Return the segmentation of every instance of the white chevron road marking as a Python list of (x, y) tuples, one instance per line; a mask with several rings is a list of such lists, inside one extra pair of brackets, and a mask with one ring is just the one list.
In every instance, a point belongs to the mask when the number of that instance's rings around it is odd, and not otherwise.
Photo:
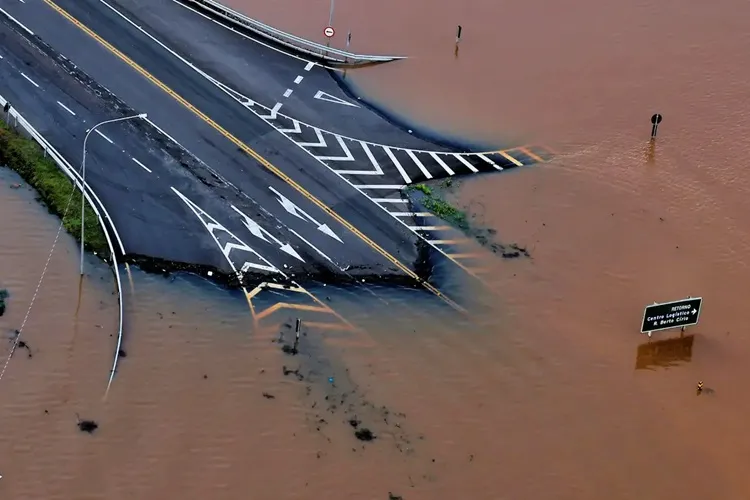
[(335, 137), (345, 154), (345, 156), (329, 156), (325, 157), (321, 156), (316, 156), (317, 159), (327, 161), (355, 161), (355, 159), (352, 155), (349, 149), (346, 145), (342, 137), (336, 134)]
[(309, 147), (326, 147), (327, 145), (320, 129), (314, 127), (313, 128), (318, 139), (318, 143), (307, 143), (297, 142), (298, 146)]
[(384, 173), (380, 166), (374, 157), (367, 143), (360, 141), (361, 146), (375, 170), (333, 170), (337, 173), (343, 175), (384, 175)]
[(301, 131), (300, 122), (296, 120), (292, 119), (292, 121), (294, 128), (292, 129), (284, 129), (278, 128), (277, 130), (281, 132), (290, 133), (294, 133), (298, 134), (302, 132)]

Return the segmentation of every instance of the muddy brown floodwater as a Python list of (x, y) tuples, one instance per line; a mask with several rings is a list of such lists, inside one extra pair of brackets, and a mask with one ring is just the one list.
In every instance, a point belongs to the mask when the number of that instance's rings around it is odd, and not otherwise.
[[(645, 1), (410, 2), (349, 0), (337, 4), (334, 24), (340, 34), (352, 29), (354, 51), (407, 53), (412, 59), (350, 75), (366, 93), (438, 129), (496, 144), (527, 142), (554, 145), (561, 153), (552, 163), (462, 183), (454, 200), (477, 214), (474, 223), (495, 229), (497, 241), (527, 246), (531, 259), (501, 260), (487, 253), (482, 263), (484, 284), (465, 280), (492, 311), (460, 325), (409, 292), (376, 291), (377, 296), (332, 293), (332, 306), (368, 331), (370, 347), (325, 346), (319, 378), (334, 374), (338, 385), (357, 384), (357, 416), (379, 436), (372, 444), (355, 441), (345, 415), (316, 408), (326, 384), (282, 376), (280, 366), (290, 363), (268, 339), (255, 336), (243, 297), (190, 278), (165, 279), (133, 271), (127, 304), (127, 352), (107, 401), (102, 400), (114, 344), (116, 306), (109, 271), (91, 260), (77, 321), (78, 284), (76, 250), (71, 238), (63, 236), (24, 334), (34, 358), (17, 355), (0, 384), (0, 497), (54, 499), (301, 499), (316, 498), (387, 499), (389, 490), (407, 500), (464, 499), (740, 499), (749, 497), (747, 420), (750, 341), (746, 331), (750, 276), (750, 171), (744, 165), (750, 151), (750, 68), (748, 64), (750, 3), (737, 0), (707, 2)], [(13, 180), (6, 172), (0, 180), (0, 286), (11, 290), (8, 312), (0, 320), (3, 335), (21, 322), (58, 224), (25, 191), (6, 188)], [(328, 18), (328, 2), (226, 0), (265, 21), (317, 39)], [(675, 333), (658, 333), (650, 344), (637, 333), (643, 307), (649, 302), (703, 295), (702, 321), (681, 340)], [(665, 115), (653, 153), (647, 140), (652, 112)], [(101, 423), (92, 436), (77, 431), (74, 413)], [(452, 54), (455, 24), (465, 27), (458, 59)], [(695, 395), (699, 379), (711, 390)]]

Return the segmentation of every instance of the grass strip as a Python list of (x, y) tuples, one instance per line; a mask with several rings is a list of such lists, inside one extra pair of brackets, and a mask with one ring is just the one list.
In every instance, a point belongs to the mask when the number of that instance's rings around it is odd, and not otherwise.
[(439, 196), (429, 186), (422, 184), (416, 184), (408, 187), (407, 190), (412, 191), (420, 191), (423, 195), (421, 202), (425, 208), (436, 216), (453, 225), (463, 230), (469, 230), (469, 224), (466, 213), (456, 208)]
[[(70, 208), (62, 224), (68, 233), (80, 242), (81, 220), (80, 206), (82, 197), (80, 192), (52, 159), (45, 155), (41, 147), (34, 140), (24, 137), (4, 122), (0, 121), (0, 165), (4, 165), (15, 171), (30, 185), (37, 191), (50, 213), (62, 217), (72, 192), (73, 194)], [(105, 235), (92, 208), (86, 203), (85, 216), (87, 221), (84, 246), (87, 250), (95, 252), (104, 258), (110, 253)]]

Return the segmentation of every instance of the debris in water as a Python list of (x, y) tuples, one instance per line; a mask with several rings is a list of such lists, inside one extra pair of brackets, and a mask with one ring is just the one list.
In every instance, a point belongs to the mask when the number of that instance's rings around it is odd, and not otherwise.
[(351, 426), (356, 429), (359, 425), (361, 422), (355, 417), (353, 418), (352, 418), (348, 421)]
[(298, 351), (296, 347), (290, 346), (286, 344), (285, 343), (282, 347), (282, 352), (292, 355), (297, 355)]
[(203, 377), (203, 379), (207, 379), (208, 378), (207, 374), (204, 374)]
[(368, 442), (373, 440), (377, 437), (367, 428), (362, 428), (355, 431), (355, 437), (360, 440), (363, 441), (368, 441)]
[(275, 399), (275, 396), (269, 393), (265, 392), (262, 393), (262, 394), (264, 398), (269, 399)]
[(119, 357), (120, 357), (124, 358), (128, 356), (127, 355), (126, 351), (123, 349), (119, 349), (118, 352)]
[(8, 291), (4, 289), (0, 289), (0, 315), (1, 317), (4, 313), (6, 309), (6, 300), (9, 295)]
[(21, 186), (21, 184), (15, 183), (16, 184), (11, 184), (10, 187), (12, 189), (19, 189)]
[(295, 375), (298, 380), (300, 381), (304, 380), (304, 376), (299, 372), (299, 369), (292, 370), (287, 368), (288, 367), (284, 366), (282, 367), (283, 375), (287, 376), (291, 374)]
[(404, 500), (402, 496), (396, 495), (390, 492), (388, 494), (388, 500)]
[(98, 427), (98, 423), (92, 420), (82, 420), (76, 413), (77, 420), (77, 424), (81, 432), (86, 432), (92, 434)]

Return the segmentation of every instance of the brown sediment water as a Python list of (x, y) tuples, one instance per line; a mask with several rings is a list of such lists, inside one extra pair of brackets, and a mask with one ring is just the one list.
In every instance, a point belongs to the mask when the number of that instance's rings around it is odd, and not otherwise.
[[(276, 345), (254, 336), (243, 298), (188, 278), (167, 279), (133, 272), (133, 291), (127, 302), (127, 352), (106, 403), (102, 399), (114, 345), (116, 307), (109, 270), (88, 262), (96, 280), (86, 280), (76, 328), (78, 274), (75, 244), (63, 235), (24, 335), (35, 357), (14, 359), (0, 386), (3, 408), (0, 414), (0, 492), (9, 498), (227, 498), (386, 498), (389, 490), (407, 500), (520, 498), (585, 500), (747, 498), (750, 486), (744, 467), (750, 450), (743, 423), (750, 410), (745, 381), (750, 379), (744, 311), (748, 295), (748, 174), (742, 163), (750, 150), (747, 136), (750, 70), (741, 57), (750, 49), (745, 23), (750, 3), (728, 0), (709, 3), (647, 2), (480, 2), (415, 4), (351, 1), (335, 6), (336, 46), (351, 28), (354, 52), (407, 53), (410, 61), (355, 72), (352, 77), (369, 94), (439, 129), (499, 143), (518, 141), (556, 144), (562, 153), (550, 164), (464, 182), (456, 194), (456, 204), (484, 207), (478, 223), (495, 229), (497, 241), (527, 246), (532, 259), (504, 260), (488, 256), (484, 283), (471, 286), (493, 312), (458, 325), (416, 296), (378, 291), (386, 305), (356, 294), (333, 294), (331, 305), (368, 331), (372, 348), (328, 347), (324, 355), (347, 367), (358, 388), (359, 417), (380, 436), (363, 448), (340, 412), (323, 416), (328, 424), (319, 424), (315, 396), (305, 396), (305, 387), (322, 385), (281, 376), (280, 364), (289, 363)], [(58, 224), (23, 190), (8, 190), (9, 177), (0, 184), (0, 285), (13, 293), (0, 328), (14, 329), (22, 320)], [(678, 339), (661, 359), (637, 331), (646, 303), (702, 295), (705, 307), (688, 350)], [(328, 16), (328, 2), (224, 0), (262, 20), (320, 41)], [(653, 112), (665, 115), (654, 150), (647, 146)], [(387, 406), (404, 437), (362, 402)], [(92, 436), (77, 431), (74, 413), (101, 423)], [(465, 27), (458, 58), (452, 53), (456, 23)], [(335, 366), (321, 369), (320, 377), (344, 378)], [(654, 340), (678, 338), (679, 332), (656, 333)], [(711, 390), (695, 395), (699, 379)]]
[[(461, 495), (460, 481), (477, 488), (464, 490), (466, 498), (742, 498), (750, 494), (750, 483), (741, 466), (750, 449), (742, 426), (750, 404), (745, 388), (750, 343), (744, 332), (744, 305), (748, 298), (749, 186), (744, 161), (750, 151), (747, 128), (750, 123), (750, 70), (743, 60), (750, 47), (744, 21), (750, 14), (750, 3), (735, 0), (708, 3), (660, 2), (502, 2), (338, 2), (333, 46), (341, 47), (350, 28), (354, 52), (406, 54), (410, 60), (351, 72), (349, 77), (369, 96), (439, 130), (495, 144), (541, 143), (555, 146), (562, 154), (551, 164), (465, 183), (457, 196), (461, 205), (483, 206), (483, 224), (497, 230), (497, 240), (528, 246), (532, 260), (489, 260), (486, 282), (500, 294), (485, 336), (466, 339), (464, 347), (495, 354), (499, 359), (464, 356), (437, 341), (407, 336), (394, 344), (393, 357), (404, 356), (397, 365), (413, 367), (417, 393), (433, 393), (429, 405), (416, 396), (402, 398), (413, 412), (466, 454), (478, 447), (473, 463), (454, 467), (437, 498)], [(639, 320), (646, 303), (702, 295), (705, 307), (688, 359), (668, 369), (652, 365), (650, 370), (638, 370)], [(226, 0), (230, 4), (276, 26), (322, 42), (330, 2), (262, 2)], [(665, 116), (655, 148), (649, 148), (650, 115), (659, 112)], [(448, 389), (441, 362), (450, 363), (465, 381)], [(456, 25), (464, 26), (458, 57), (453, 52)], [(696, 397), (695, 386), (702, 379), (716, 390)], [(410, 377), (400, 377), (399, 393), (408, 394)], [(437, 357), (427, 367), (418, 362), (430, 353)], [(453, 333), (454, 348), (468, 335)], [(431, 498), (409, 490), (407, 498)], [(669, 339), (679, 334), (667, 332), (655, 335)]]

